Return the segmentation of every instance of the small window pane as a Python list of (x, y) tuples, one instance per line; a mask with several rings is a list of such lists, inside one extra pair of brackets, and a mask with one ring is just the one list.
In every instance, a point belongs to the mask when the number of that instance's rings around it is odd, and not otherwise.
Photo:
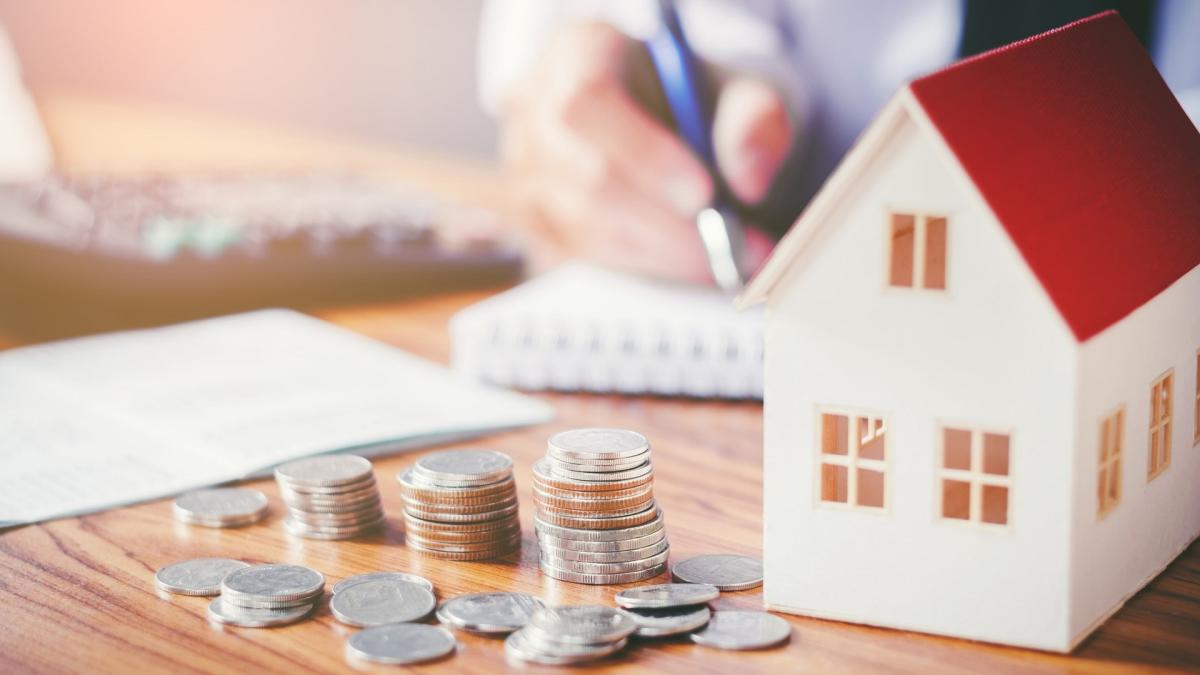
[(930, 217), (925, 219), (925, 238), (924, 287), (930, 289), (945, 289), (946, 253), (946, 219)]
[(908, 214), (893, 214), (891, 226), (892, 231), (890, 265), (890, 282), (891, 286), (913, 287), (913, 275), (915, 236), (915, 216)]
[(1110, 418), (1105, 418), (1102, 423), (1100, 445), (1100, 461), (1103, 462), (1108, 458), (1108, 451), (1111, 446), (1112, 432)]
[(994, 524), (1006, 524), (1008, 512), (1008, 487), (983, 485), (982, 502), (982, 513), (981, 518), (982, 522)]
[(1009, 475), (1009, 439), (1008, 435), (985, 433), (983, 437), (983, 471), (988, 474), (999, 475)]
[(944, 467), (950, 469), (971, 470), (971, 431), (947, 428), (944, 432)]
[(970, 520), (970, 483), (961, 481), (946, 479), (943, 484), (942, 514), (944, 518)]
[(885, 460), (885, 439), (886, 433), (882, 428), (882, 419), (859, 418), (859, 435), (861, 440), (873, 436), (870, 440), (862, 441), (858, 454), (860, 458), (875, 460)]
[(1107, 504), (1107, 491), (1108, 479), (1107, 481), (1108, 472), (1106, 466), (1102, 466), (1099, 472), (1098, 489), (1097, 493), (1101, 511), (1103, 511)]
[(829, 454), (846, 455), (848, 451), (848, 419), (845, 415), (822, 414), (822, 453)]
[(1110, 502), (1114, 503), (1120, 500), (1120, 471), (1121, 463), (1119, 458), (1113, 461), (1109, 468), (1108, 494)]
[(846, 467), (829, 464), (823, 464), (821, 468), (822, 474), (822, 492), (821, 497), (822, 501), (846, 503), (848, 499), (848, 476)]
[(857, 501), (859, 505), (882, 508), (884, 504), (884, 473), (863, 469), (856, 471), (858, 480), (857, 491)]

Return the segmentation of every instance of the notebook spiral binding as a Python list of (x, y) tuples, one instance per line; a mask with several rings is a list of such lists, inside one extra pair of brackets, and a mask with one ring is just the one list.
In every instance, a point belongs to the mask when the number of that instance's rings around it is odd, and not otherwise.
[(646, 325), (623, 322), (610, 323), (549, 321), (533, 316), (486, 317), (474, 326), (470, 317), (458, 316), (453, 323), (455, 370), (488, 383), (530, 391), (572, 391), (736, 399), (761, 399), (763, 390), (763, 337), (761, 323), (741, 321), (727, 326), (683, 321), (672, 327), (668, 318)]

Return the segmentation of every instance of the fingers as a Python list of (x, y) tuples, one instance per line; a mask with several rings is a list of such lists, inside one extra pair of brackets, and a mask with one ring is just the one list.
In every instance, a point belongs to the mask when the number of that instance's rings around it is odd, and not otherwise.
[(776, 173), (789, 152), (792, 140), (792, 129), (786, 105), (776, 90), (764, 82), (746, 78), (738, 78), (729, 82), (722, 88), (714, 120), (713, 136), (718, 165), (726, 181), (737, 197), (746, 203), (753, 204), (762, 200), (770, 187)]
[(609, 86), (590, 89), (586, 98), (574, 98), (565, 110), (563, 121), (568, 127), (594, 143), (604, 163), (604, 170), (621, 176), (631, 187), (645, 198), (673, 210), (681, 216), (691, 218), (711, 202), (713, 189), (711, 178), (703, 165), (676, 135), (653, 118), (633, 101), (618, 81), (613, 80)]

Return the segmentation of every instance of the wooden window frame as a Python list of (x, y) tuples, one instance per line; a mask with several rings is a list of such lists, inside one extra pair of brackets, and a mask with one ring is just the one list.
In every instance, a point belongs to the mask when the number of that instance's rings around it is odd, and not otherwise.
[(1193, 422), (1194, 426), (1193, 443), (1193, 447), (1200, 446), (1200, 349), (1197, 348), (1195, 362), (1195, 386), (1194, 417)]
[[(946, 292), (948, 285), (949, 251), (949, 217), (941, 214), (898, 210), (886, 210), (885, 230), (887, 245), (886, 250), (884, 279), (886, 288)], [(892, 283), (895, 239), (895, 216), (908, 216), (913, 218), (912, 282), (910, 285)], [(935, 219), (944, 221), (942, 277), (942, 285), (938, 287), (926, 287), (926, 265), (928, 253), (928, 222)]]
[(1097, 477), (1098, 518), (1102, 518), (1115, 509), (1120, 503), (1123, 497), (1122, 486), (1122, 476), (1124, 452), (1125, 420), (1125, 406), (1121, 405), (1103, 417), (1099, 426), (1098, 462)]
[[(877, 412), (839, 408), (817, 408), (816, 451), (817, 460), (816, 483), (816, 501), (821, 507), (879, 513), (886, 512), (890, 505), (890, 493), (888, 477), (888, 466), (890, 455), (887, 438), (889, 427), (886, 415)], [(841, 416), (847, 418), (847, 453), (842, 455), (824, 452), (823, 438), (824, 420), (825, 415)], [(857, 504), (858, 488), (858, 472), (863, 469), (880, 473), (883, 480), (883, 506)], [(847, 498), (845, 502), (823, 499), (823, 469), (825, 465), (840, 466), (847, 469)], [(883, 460), (858, 457), (864, 441), (873, 440), (880, 433), (884, 434)], [(872, 436), (866, 439), (859, 438), (856, 432), (858, 421), (864, 419), (875, 422)]]
[(1150, 401), (1149, 430), (1147, 452), (1147, 483), (1161, 475), (1170, 467), (1172, 450), (1174, 387), (1173, 369), (1168, 369), (1151, 383)]
[[(936, 490), (937, 494), (936, 519), (940, 522), (999, 530), (1008, 530), (1012, 529), (1014, 449), (1012, 430), (985, 428), (968, 424), (940, 423), (937, 428), (938, 441)], [(985, 434), (1004, 435), (1008, 440), (1008, 472), (1005, 476), (983, 472), (983, 440)], [(946, 447), (945, 438), (947, 429), (969, 432), (971, 437), (969, 470), (946, 468)], [(944, 515), (944, 480), (952, 480), (968, 483), (970, 493), (967, 519), (949, 518)], [(984, 485), (1007, 488), (1005, 520), (1004, 524), (983, 522), (983, 489)]]

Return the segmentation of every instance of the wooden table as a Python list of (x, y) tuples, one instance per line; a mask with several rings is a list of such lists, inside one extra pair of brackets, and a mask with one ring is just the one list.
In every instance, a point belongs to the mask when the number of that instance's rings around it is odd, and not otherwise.
[[(475, 563), (445, 562), (408, 551), (403, 543), (400, 495), (392, 477), (421, 454), (413, 453), (378, 460), (375, 465), (390, 523), (384, 534), (351, 542), (300, 541), (284, 534), (281, 523), (282, 504), (272, 481), (248, 483), (270, 495), (273, 515), (260, 524), (240, 529), (218, 530), (175, 524), (168, 500), (0, 532), (0, 672), (252, 672), (351, 671), (342, 651), (351, 629), (336, 622), (323, 607), (315, 619), (276, 629), (213, 628), (205, 619), (206, 598), (156, 596), (152, 580), (156, 568), (177, 560), (208, 555), (298, 563), (322, 570), (330, 581), (369, 570), (408, 570), (430, 577), (442, 598), (486, 590), (527, 591), (554, 603), (610, 603), (615, 587), (592, 587), (555, 581), (539, 574), (533, 533), (530, 468), (552, 431), (577, 426), (620, 426), (643, 431), (654, 445), (656, 496), (663, 508), (674, 560), (706, 552), (761, 553), (761, 406), (752, 404), (583, 395), (545, 395), (559, 415), (551, 424), (482, 438), (477, 444), (508, 452), (515, 461), (524, 538), (521, 554), (509, 560)], [(994, 672), (998, 671), (1107, 672), (1200, 667), (1200, 547), (1195, 545), (1071, 656), (1063, 656), (791, 616), (792, 641), (781, 648), (749, 653), (721, 652), (678, 640), (637, 644), (602, 667), (628, 672), (671, 671), (710, 672)], [(446, 321), (454, 311), (487, 295), (474, 293), (385, 305), (339, 309), (321, 313), (324, 318), (440, 362), (448, 360)], [(414, 669), (490, 673), (504, 670), (549, 671), (553, 668), (505, 664), (502, 641), (459, 633), (459, 651), (451, 658)], [(759, 608), (761, 592), (723, 593), (715, 608)], [(358, 670), (389, 672), (390, 667), (356, 666)]]

